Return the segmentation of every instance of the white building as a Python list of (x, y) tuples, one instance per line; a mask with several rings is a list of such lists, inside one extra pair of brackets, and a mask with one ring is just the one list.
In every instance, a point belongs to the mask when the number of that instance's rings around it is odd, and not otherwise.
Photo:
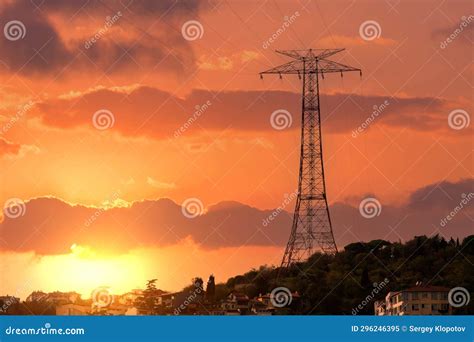
[(420, 285), (408, 289), (395, 292), (389, 292), (385, 298), (385, 300), (377, 301), (374, 304), (375, 315), (452, 315), (452, 308), (449, 304), (448, 297), (449, 288), (437, 286), (424, 286)]

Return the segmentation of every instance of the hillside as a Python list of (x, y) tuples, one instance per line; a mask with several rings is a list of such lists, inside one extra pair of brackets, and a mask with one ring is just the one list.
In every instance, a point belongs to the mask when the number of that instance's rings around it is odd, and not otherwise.
[[(452, 239), (448, 241), (437, 235), (433, 237), (419, 236), (405, 243), (393, 243), (381, 240), (348, 244), (338, 255), (327, 255), (315, 254), (306, 262), (294, 265), (291, 269), (281, 270), (264, 266), (241, 275), (230, 278), (226, 284), (217, 284), (216, 289), (216, 297), (221, 298), (234, 289), (243, 292), (252, 298), (260, 294), (269, 293), (276, 287), (283, 286), (301, 294), (301, 304), (291, 313), (304, 314), (353, 314), (353, 309), (365, 300), (373, 291), (375, 287), (382, 287), (374, 297), (358, 314), (373, 314), (373, 301), (382, 298), (390, 291), (394, 291), (414, 286), (418, 282), (428, 285), (438, 285), (450, 288), (460, 286), (472, 291), (474, 287), (474, 235), (468, 236), (461, 242)], [(474, 304), (472, 300), (469, 305), (455, 310), (456, 314), (474, 314)]]

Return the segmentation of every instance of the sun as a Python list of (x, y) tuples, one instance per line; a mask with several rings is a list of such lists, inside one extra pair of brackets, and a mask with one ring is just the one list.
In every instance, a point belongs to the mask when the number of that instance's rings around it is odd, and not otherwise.
[(131, 289), (136, 288), (141, 279), (145, 279), (144, 270), (137, 266), (141, 264), (139, 257), (132, 254), (114, 255), (109, 255), (105, 256), (101, 255), (89, 247), (80, 245), (73, 243), (70, 248), (71, 252), (65, 255), (45, 257), (42, 264), (43, 268), (48, 268), (40, 273), (54, 275), (49, 278), (50, 283), (48, 287), (53, 289), (74, 290), (81, 294), (83, 299), (89, 298), (94, 289), (100, 287), (107, 286), (113, 294), (118, 294), (125, 293)]

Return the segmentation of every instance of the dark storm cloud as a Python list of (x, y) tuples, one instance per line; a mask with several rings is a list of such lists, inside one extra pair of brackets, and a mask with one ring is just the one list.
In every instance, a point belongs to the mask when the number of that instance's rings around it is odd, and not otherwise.
[[(0, 24), (2, 28), (11, 21), (20, 21), (24, 27), (25, 34), (23, 38), (11, 41), (4, 34), (0, 38), (0, 59), (8, 68), (10, 72), (15, 72), (25, 75), (43, 75), (63, 77), (70, 72), (81, 70), (93, 70), (97, 68), (101, 71), (109, 73), (131, 69), (155, 67), (159, 65), (160, 69), (180, 73), (186, 64), (193, 65), (194, 56), (188, 42), (182, 37), (179, 29), (183, 18), (196, 18), (203, 5), (196, 1), (123, 1), (66, 1), (52, 0), (36, 1), (23, 0), (6, 3), (0, 6)], [(120, 18), (113, 24), (119, 26), (129, 34), (135, 35), (135, 39), (125, 40), (115, 35), (113, 29), (107, 30), (107, 35), (101, 35), (100, 39), (89, 47), (86, 42), (98, 32), (106, 22), (106, 18), (110, 18), (121, 12)], [(97, 26), (86, 27), (89, 31), (82, 39), (70, 38), (66, 34), (75, 27), (77, 20), (81, 25), (92, 20), (102, 23)], [(69, 25), (63, 29), (54, 26), (51, 16), (58, 16)]]
[(63, 66), (71, 59), (72, 55), (65, 46), (59, 35), (43, 13), (39, 11), (33, 11), (34, 7), (22, 1), (13, 3), (9, 6), (5, 4), (0, 11), (0, 25), (3, 29), (10, 21), (20, 21), (24, 26), (24, 30), (20, 28), (21, 31), (26, 31), (23, 38), (11, 41), (3, 33), (0, 37), (0, 59), (7, 64), (10, 70), (23, 73), (47, 73), (57, 69), (59, 66)]

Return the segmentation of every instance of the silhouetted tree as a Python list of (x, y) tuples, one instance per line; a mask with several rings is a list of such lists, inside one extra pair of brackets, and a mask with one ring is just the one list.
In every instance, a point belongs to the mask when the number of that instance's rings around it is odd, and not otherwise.
[(364, 266), (361, 276), (361, 285), (364, 289), (365, 290), (369, 289), (371, 287), (371, 283), (369, 278), (368, 267), (366, 266)]
[(215, 301), (215, 279), (213, 275), (211, 274), (207, 283), (206, 292), (206, 299), (211, 303)]
[(146, 289), (143, 292), (143, 296), (139, 297), (136, 304), (139, 309), (151, 315), (157, 314), (159, 310), (157, 300), (158, 290), (156, 287), (156, 283), (157, 279), (152, 279), (147, 281)]
[(199, 277), (194, 277), (192, 281), (195, 289), (201, 289), (203, 293), (204, 291), (204, 286), (203, 288), (204, 281)]

